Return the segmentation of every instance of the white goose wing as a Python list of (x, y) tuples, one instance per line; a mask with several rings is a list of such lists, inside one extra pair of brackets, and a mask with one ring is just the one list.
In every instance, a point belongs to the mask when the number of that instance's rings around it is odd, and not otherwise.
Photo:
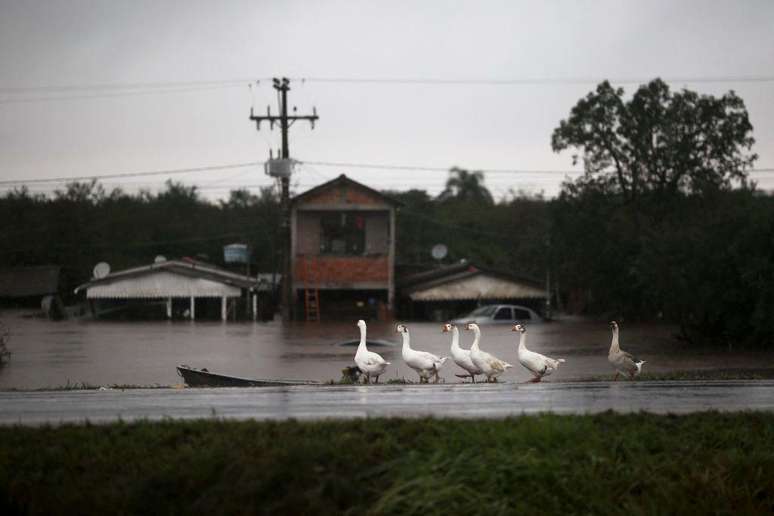
[(480, 356), (485, 363), (494, 371), (504, 372), (507, 368), (512, 367), (512, 365), (494, 356), (487, 352), (480, 351)]
[(377, 353), (369, 351), (366, 355), (364, 361), (367, 365), (372, 366), (376, 366), (386, 364), (388, 364), (388, 362), (384, 360), (382, 356)]
[(481, 370), (474, 364), (471, 358), (471, 354), (470, 350), (463, 349), (459, 351), (452, 350), (452, 357), (455, 363), (460, 367), (472, 374), (481, 374)]
[(412, 349), (409, 353), (406, 354), (405, 359), (406, 363), (412, 368), (425, 370), (434, 368), (441, 360), (439, 357), (431, 353)]
[(534, 373), (539, 374), (544, 374), (547, 368), (552, 367), (549, 363), (549, 358), (541, 354), (527, 350), (525, 350), (519, 353), (519, 361), (522, 366)]

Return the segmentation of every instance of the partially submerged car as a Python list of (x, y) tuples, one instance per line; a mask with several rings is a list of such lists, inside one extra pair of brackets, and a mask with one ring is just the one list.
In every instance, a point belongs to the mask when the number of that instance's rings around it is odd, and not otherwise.
[(542, 321), (542, 318), (533, 310), (527, 307), (516, 305), (484, 305), (474, 310), (465, 316), (454, 319), (452, 323), (460, 325), (470, 322), (473, 322), (480, 325), (485, 324), (506, 324), (534, 322)]

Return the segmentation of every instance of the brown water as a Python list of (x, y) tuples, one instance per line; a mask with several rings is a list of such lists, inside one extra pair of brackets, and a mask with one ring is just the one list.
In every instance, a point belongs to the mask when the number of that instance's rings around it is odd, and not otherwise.
[[(340, 379), (342, 367), (353, 365), (355, 346), (341, 346), (339, 342), (359, 339), (356, 323), (299, 323), (284, 325), (277, 321), (268, 323), (175, 322), (123, 322), (80, 320), (57, 322), (23, 317), (18, 313), (4, 312), (0, 317), (11, 332), (9, 346), (12, 356), (8, 365), (0, 369), (0, 389), (56, 387), (76, 383), (96, 385), (130, 384), (137, 385), (173, 385), (181, 382), (175, 371), (175, 365), (184, 364), (225, 374), (255, 378), (291, 378), (321, 380)], [(606, 358), (611, 338), (606, 323), (581, 319), (567, 319), (557, 322), (529, 325), (527, 345), (530, 349), (568, 361), (546, 382), (613, 374)], [(759, 368), (774, 366), (774, 353), (732, 353), (689, 350), (671, 336), (675, 329), (666, 326), (621, 324), (621, 347), (647, 361), (645, 370), (654, 372), (722, 368)], [(522, 382), (531, 377), (518, 363), (516, 352), (517, 336), (507, 325), (482, 327), (481, 348), (515, 365), (500, 380)], [(417, 379), (416, 373), (402, 363), (399, 338), (392, 324), (370, 323), (368, 338), (391, 341), (392, 346), (371, 348), (392, 363), (380, 381), (395, 378)], [(441, 333), (439, 323), (409, 323), (413, 348), (449, 356), (450, 335)], [(462, 371), (450, 360), (440, 375), (448, 382), (462, 381), (453, 375)], [(473, 338), (471, 332), (461, 331), (461, 346), (468, 347)]]

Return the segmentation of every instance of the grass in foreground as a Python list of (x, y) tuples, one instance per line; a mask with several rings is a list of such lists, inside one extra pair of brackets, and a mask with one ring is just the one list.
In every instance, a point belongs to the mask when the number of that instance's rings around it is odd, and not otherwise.
[(706, 413), (686, 416), (620, 415), (610, 413), (592, 416), (541, 415), (495, 420), (378, 419), (341, 422), (235, 422), (213, 421), (142, 423), (31, 428), (0, 427), (0, 512), (42, 514), (74, 513), (89, 514), (127, 513), (268, 514), (558, 514), (770, 513), (774, 506), (774, 414), (756, 413), (730, 414)]

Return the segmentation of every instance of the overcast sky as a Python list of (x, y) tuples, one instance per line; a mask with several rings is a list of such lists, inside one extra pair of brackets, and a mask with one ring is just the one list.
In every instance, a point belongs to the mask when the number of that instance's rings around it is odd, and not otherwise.
[[(290, 101), (303, 115), (316, 106), (320, 119), (314, 131), (301, 122), (291, 129), (290, 155), (305, 161), (388, 164), (483, 169), (572, 170), (570, 153), (554, 154), (550, 147), (551, 132), (579, 98), (595, 87), (593, 83), (550, 82), (502, 85), (320, 82), (313, 78), (460, 79), (493, 80), (548, 78), (632, 79), (774, 76), (774, 3), (770, 1), (577, 1), (366, 2), (228, 1), (0, 1), (0, 180), (163, 170), (260, 161), (279, 145), (279, 131), (257, 130), (248, 119), (251, 104), (262, 114), (269, 103), (276, 113), (276, 94), (266, 79), (249, 91), (248, 81), (276, 76), (310, 79), (291, 84)], [(774, 82), (677, 82), (671, 86), (718, 94), (733, 88), (746, 102), (754, 128), (759, 168), (774, 167)], [(437, 194), (446, 180), (447, 173), (301, 165), (295, 179), (299, 191), (342, 173), (377, 188), (423, 188)], [(230, 188), (272, 183), (258, 167), (175, 175), (175, 179), (200, 186), (209, 199), (226, 194)], [(486, 183), (498, 198), (513, 188), (554, 195), (564, 175), (544, 174), (487, 174)], [(158, 188), (166, 176), (104, 180), (107, 186)], [(147, 85), (126, 95), (112, 88), (85, 89), (97, 85), (130, 85), (140, 83), (183, 83), (162, 94)], [(754, 175), (762, 187), (774, 187), (774, 173)], [(206, 88), (194, 83), (233, 80)], [(35, 185), (32, 190), (50, 191), (55, 185)], [(637, 85), (622, 84), (630, 93)]]

